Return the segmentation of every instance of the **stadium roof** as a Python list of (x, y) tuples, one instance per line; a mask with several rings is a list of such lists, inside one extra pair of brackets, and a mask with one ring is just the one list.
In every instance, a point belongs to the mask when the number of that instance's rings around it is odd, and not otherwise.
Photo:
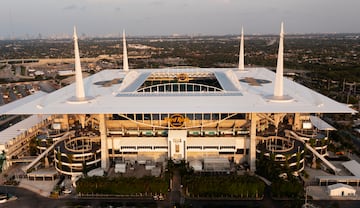
[(328, 130), (333, 131), (331, 130), (336, 130), (336, 128), (335, 128), (329, 124), (318, 117), (316, 116), (310, 116), (310, 120), (313, 125), (318, 129), (321, 130)]
[[(265, 68), (250, 68), (241, 72), (236, 68), (189, 68), (185, 69), (142, 69), (126, 71), (118, 70), (105, 70), (84, 79), (84, 87), (86, 96), (92, 98), (84, 102), (74, 103), (69, 101), (75, 94), (75, 83), (48, 94), (40, 93), (0, 107), (0, 114), (76, 114), (129, 113), (224, 113), (228, 112), (235, 113), (292, 113), (296, 112), (303, 113), (352, 113), (356, 112), (344, 104), (335, 101), (291, 80), (284, 78), (284, 94), (293, 99), (282, 102), (273, 102), (269, 97), (273, 96), (275, 73)], [(205, 77), (213, 76), (223, 88), (219, 91), (183, 91), (179, 92), (171, 91), (165, 91), (140, 92), (139, 87), (150, 77), (175, 77), (179, 75), (193, 77)]]

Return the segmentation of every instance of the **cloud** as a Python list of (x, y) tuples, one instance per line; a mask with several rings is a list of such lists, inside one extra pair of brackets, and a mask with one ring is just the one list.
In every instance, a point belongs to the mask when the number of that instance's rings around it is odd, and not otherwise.
[(163, 1), (152, 1), (151, 3), (150, 1), (148, 5), (153, 6), (161, 6), (165, 4), (165, 2)]
[(86, 0), (84, 1), (88, 3), (99, 4), (112, 4), (127, 3), (134, 1), (132, 0)]
[(73, 4), (71, 5), (66, 6), (62, 9), (65, 10), (73, 10), (77, 9), (77, 6)]
[(81, 7), (77, 5), (73, 4), (63, 7), (63, 10), (85, 10), (86, 6), (81, 6)]
[(223, 4), (228, 4), (232, 3), (231, 0), (213, 0), (213, 2)]

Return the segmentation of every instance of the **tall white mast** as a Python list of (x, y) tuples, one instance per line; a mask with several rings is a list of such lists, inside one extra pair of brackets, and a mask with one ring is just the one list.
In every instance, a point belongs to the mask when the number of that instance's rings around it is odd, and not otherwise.
[(244, 33), (243, 28), (242, 26), (241, 33), (240, 49), (239, 54), (239, 62), (238, 69), (241, 71), (245, 70), (244, 69)]
[(74, 44), (75, 64), (75, 82), (76, 92), (75, 96), (71, 97), (68, 101), (69, 103), (78, 104), (84, 103), (89, 101), (93, 99), (93, 97), (86, 97), (85, 94), (83, 79), (82, 74), (80, 58), (78, 43), (78, 39), (76, 31), (76, 27), (74, 25), (74, 34), (73, 36), (74, 40)]
[(75, 69), (76, 87), (76, 97), (79, 101), (80, 100), (85, 98), (85, 94), (83, 81), (81, 65), (79, 51), (78, 43), (78, 39), (76, 31), (76, 27), (74, 25), (74, 34), (73, 36), (74, 40), (74, 44), (75, 62)]
[(288, 102), (293, 101), (293, 98), (287, 95), (284, 95), (283, 92), (283, 71), (284, 65), (283, 67), (284, 58), (283, 60), (284, 52), (284, 28), (283, 23), (282, 21), (281, 26), (280, 37), (277, 64), (275, 79), (274, 87), (274, 91), (273, 95), (269, 96), (269, 100), (273, 102)]
[(284, 32), (283, 21), (281, 24), (280, 39), (279, 46), (277, 63), (276, 74), (274, 92), (274, 96), (277, 97), (282, 97), (283, 95), (283, 53), (284, 47), (283, 43), (284, 39)]
[(125, 33), (125, 29), (123, 32), (123, 70), (125, 71), (129, 71), (128, 58), (127, 51), (126, 42)]

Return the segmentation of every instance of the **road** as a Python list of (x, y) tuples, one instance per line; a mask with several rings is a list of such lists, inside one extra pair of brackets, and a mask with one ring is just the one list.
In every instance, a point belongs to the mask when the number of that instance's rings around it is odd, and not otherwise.
[[(95, 198), (89, 199), (69, 198), (52, 199), (44, 197), (22, 188), (6, 186), (0, 186), (0, 192), (7, 193), (17, 196), (17, 200), (7, 202), (4, 204), (0, 204), (0, 207), (9, 208), (35, 208), (61, 208), (84, 207), (94, 208), (101, 207), (99, 208), (106, 207), (156, 207), (171, 207), (160, 201), (156, 202), (152, 200), (144, 199), (117, 199)], [(279, 201), (273, 200), (269, 197), (265, 197), (263, 201), (220, 200), (185, 200), (185, 207), (197, 207), (201, 208), (210, 207), (239, 207), (262, 208), (270, 208), (293, 207), (297, 207), (303, 203), (303, 201), (288, 200)], [(351, 208), (356, 208), (360, 207), (360, 201), (353, 201), (318, 201), (310, 202), (324, 208), (328, 207)]]
[(97, 207), (108, 207), (112, 206), (119, 207), (163, 207), (157, 205), (156, 201), (145, 199), (117, 199), (95, 198), (97, 199), (72, 198), (68, 197), (68, 198), (53, 199), (44, 197), (22, 188), (6, 186), (0, 186), (0, 193), (8, 193), (19, 198), (13, 201), (9, 201), (3, 204), (0, 204), (0, 207), (9, 208), (60, 208), (64, 207), (68, 208), (77, 207)]
[(5, 204), (1, 204), (2, 206), (0, 207), (14, 208), (12, 207), (31, 208), (36, 207), (40, 208), (51, 207), (59, 207), (63, 206), (62, 202), (63, 201), (46, 198), (39, 195), (30, 191), (21, 188), (6, 186), (0, 186), (0, 192), (3, 193), (8, 193), (17, 197), (19, 199), (17, 199), (13, 201), (6, 202)]

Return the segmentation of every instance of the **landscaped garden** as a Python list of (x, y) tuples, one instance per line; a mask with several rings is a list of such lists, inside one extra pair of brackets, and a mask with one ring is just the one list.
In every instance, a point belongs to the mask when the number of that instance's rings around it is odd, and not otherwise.
[(262, 198), (264, 193), (265, 185), (260, 179), (254, 176), (246, 175), (229, 175), (207, 176), (194, 176), (194, 175), (187, 178), (185, 183), (186, 191), (187, 195), (191, 197), (220, 197), (227, 198), (231, 197), (238, 198)]
[(142, 178), (128, 177), (118, 177), (114, 178), (102, 177), (88, 177), (80, 179), (77, 183), (77, 188), (76, 186), (77, 193), (86, 194), (101, 194), (124, 195), (149, 194), (165, 194), (168, 192), (169, 184), (169, 180), (163, 179), (164, 178), (152, 177), (147, 176)]

